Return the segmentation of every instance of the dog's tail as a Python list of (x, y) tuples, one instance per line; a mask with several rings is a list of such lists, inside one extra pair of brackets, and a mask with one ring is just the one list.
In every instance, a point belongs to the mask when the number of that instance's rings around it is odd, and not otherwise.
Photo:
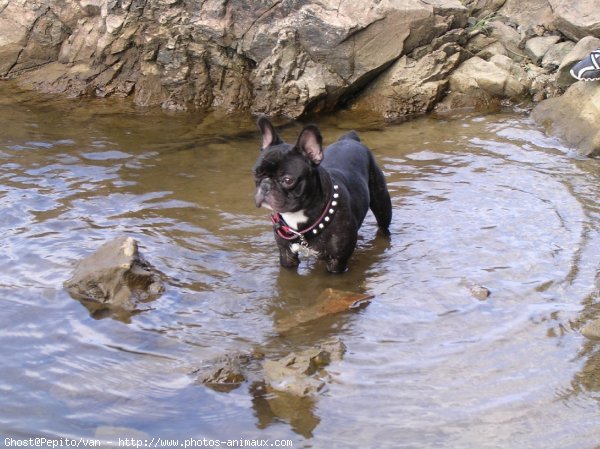
[(369, 151), (369, 182), (370, 204), (370, 208), (374, 215), (380, 229), (387, 235), (389, 235), (389, 227), (391, 223), (392, 215), (392, 206), (390, 196), (387, 187), (384, 174), (377, 164), (372, 154)]

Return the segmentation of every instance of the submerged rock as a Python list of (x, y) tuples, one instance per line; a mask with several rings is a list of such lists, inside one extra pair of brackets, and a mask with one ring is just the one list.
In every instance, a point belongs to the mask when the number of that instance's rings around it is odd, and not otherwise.
[(319, 296), (315, 304), (277, 322), (276, 326), (277, 332), (284, 333), (299, 325), (330, 315), (345, 311), (354, 310), (364, 307), (369, 304), (372, 297), (371, 295), (327, 288)]
[(197, 376), (197, 381), (216, 391), (227, 392), (234, 390), (247, 380), (248, 365), (252, 363), (253, 359), (251, 355), (239, 353), (230, 354), (208, 361), (202, 366), (192, 373)]
[(329, 374), (323, 369), (332, 362), (341, 360), (345, 350), (344, 344), (339, 339), (332, 339), (309, 349), (297, 352), (293, 352), (281, 358), (273, 358), (262, 361), (263, 355), (257, 352), (253, 354), (237, 353), (229, 354), (205, 362), (192, 372), (198, 382), (212, 389), (222, 392), (229, 392), (239, 387), (246, 381), (262, 385), (262, 389), (281, 392), (295, 396), (303, 397), (313, 395), (321, 391), (329, 379)]
[(305, 396), (317, 393), (324, 388), (329, 377), (324, 368), (333, 361), (340, 361), (345, 351), (345, 345), (339, 340), (335, 339), (324, 343), (317, 347), (290, 354), (283, 358), (274, 360), (268, 360), (263, 363), (263, 371), (265, 382), (268, 388), (298, 396)]
[(132, 237), (120, 237), (106, 243), (95, 252), (78, 263), (72, 277), (64, 283), (65, 288), (73, 298), (81, 301), (93, 314), (100, 310), (111, 309), (128, 312), (136, 311), (138, 304), (155, 299), (161, 295), (164, 290), (164, 286), (157, 271), (140, 255), (137, 242)]

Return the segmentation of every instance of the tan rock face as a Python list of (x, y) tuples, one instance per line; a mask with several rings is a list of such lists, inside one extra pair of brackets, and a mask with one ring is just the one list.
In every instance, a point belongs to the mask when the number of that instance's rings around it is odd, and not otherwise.
[[(99, 1), (52, 0), (47, 2), (15, 0), (0, 9), (0, 34), (1, 76), (20, 77), (25, 85), (45, 91), (62, 92), (71, 96), (88, 95), (132, 95), (135, 102), (144, 105), (158, 105), (170, 109), (221, 107), (230, 110), (248, 109), (258, 112), (296, 117), (312, 109), (333, 108), (344, 97), (362, 87), (406, 52), (466, 23), (466, 10), (458, 0), (443, 0), (429, 4), (416, 0), (402, 2), (386, 1), (358, 5), (330, 0), (296, 2), (293, 8), (283, 1), (253, 2), (214, 0), (202, 2), (163, 0)], [(50, 78), (43, 75), (47, 64), (52, 64)]]
[(536, 102), (559, 95), (573, 82), (568, 71), (588, 45), (575, 45), (577, 39), (590, 42), (600, 36), (600, 24), (593, 0), (535, 0), (524, 3), (518, 0), (383, 0), (375, 2), (341, 2), (337, 0), (299, 0), (292, 3), (273, 0), (254, 2), (231, 0), (0, 0), (0, 77), (17, 78), (24, 87), (72, 96), (131, 97), (136, 104), (177, 110), (217, 108), (296, 118), (311, 112), (333, 110), (343, 105), (393, 120), (438, 109), (471, 108), (490, 109), (503, 100)]

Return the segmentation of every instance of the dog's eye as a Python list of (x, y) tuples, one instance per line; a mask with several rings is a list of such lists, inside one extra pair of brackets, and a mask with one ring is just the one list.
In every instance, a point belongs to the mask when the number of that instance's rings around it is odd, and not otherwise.
[(295, 183), (295, 179), (293, 177), (289, 176), (283, 176), (280, 181), (283, 186), (286, 187), (291, 187)]

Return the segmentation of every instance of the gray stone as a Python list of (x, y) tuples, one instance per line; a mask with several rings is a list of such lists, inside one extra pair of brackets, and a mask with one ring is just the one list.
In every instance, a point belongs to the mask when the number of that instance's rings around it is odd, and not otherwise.
[(510, 57), (514, 61), (519, 62), (527, 58), (522, 49), (519, 47), (521, 39), (520, 33), (513, 27), (506, 24), (500, 20), (495, 20), (490, 22), (489, 26), (491, 38), (496, 40), (501, 43), (505, 50), (505, 55)]
[(483, 33), (477, 33), (471, 36), (465, 48), (465, 49), (473, 54), (486, 59), (486, 57), (481, 55), (480, 53), (490, 46), (494, 45), (499, 44), (498, 40), (487, 35)]
[(160, 296), (164, 289), (160, 276), (140, 254), (137, 243), (132, 237), (120, 237), (106, 243), (95, 252), (78, 263), (71, 278), (64, 283), (65, 288), (73, 298), (83, 301), (87, 305), (91, 305), (94, 311), (113, 308), (131, 312), (135, 311), (140, 302), (152, 300)]
[(553, 46), (560, 40), (560, 36), (542, 36), (540, 37), (534, 37), (528, 40), (525, 45), (525, 51), (532, 61), (537, 64), (541, 63), (542, 59), (552, 46)]
[(550, 47), (544, 56), (541, 63), (542, 67), (552, 70), (556, 70), (560, 66), (567, 55), (572, 51), (575, 46), (574, 42), (568, 41), (564, 41), (556, 44)]
[(477, 299), (482, 301), (488, 299), (491, 294), (490, 290), (484, 286), (478, 285), (471, 285), (469, 288), (471, 295)]

